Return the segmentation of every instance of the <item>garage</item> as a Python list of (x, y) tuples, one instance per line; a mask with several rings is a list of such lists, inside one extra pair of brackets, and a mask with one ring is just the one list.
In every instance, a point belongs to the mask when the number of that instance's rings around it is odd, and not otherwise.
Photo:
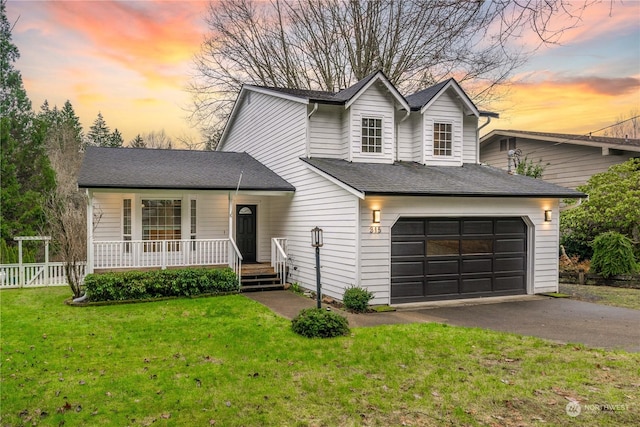
[(399, 218), (391, 230), (391, 304), (451, 299), (526, 294), (527, 245), (527, 226), (521, 217), (499, 218)]

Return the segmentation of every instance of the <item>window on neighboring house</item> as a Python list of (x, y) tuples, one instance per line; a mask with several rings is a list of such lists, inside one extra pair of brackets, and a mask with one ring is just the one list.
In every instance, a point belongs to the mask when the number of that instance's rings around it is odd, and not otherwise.
[(361, 143), (362, 141), (361, 149), (363, 153), (382, 153), (382, 119), (376, 118), (362, 118), (362, 136)]
[(449, 123), (434, 123), (434, 156), (452, 156), (452, 125)]
[(509, 150), (516, 149), (516, 139), (515, 137), (511, 137), (509, 138), (505, 138), (500, 140), (500, 151), (505, 151)]
[[(190, 236), (191, 240), (195, 240), (196, 238), (196, 200), (191, 200), (190, 211)], [(192, 242), (192, 250), (196, 250), (196, 242)]]
[[(123, 199), (123, 240), (126, 242), (131, 242), (132, 226), (132, 203), (131, 199)], [(131, 250), (131, 243), (125, 243), (124, 246), (124, 251), (128, 254)]]
[[(142, 239), (155, 241), (180, 240), (182, 235), (181, 232), (182, 204), (182, 200), (142, 200)], [(155, 244), (145, 244), (145, 251), (160, 251), (164, 243), (157, 243)], [(179, 250), (179, 243), (166, 244), (168, 251)]]

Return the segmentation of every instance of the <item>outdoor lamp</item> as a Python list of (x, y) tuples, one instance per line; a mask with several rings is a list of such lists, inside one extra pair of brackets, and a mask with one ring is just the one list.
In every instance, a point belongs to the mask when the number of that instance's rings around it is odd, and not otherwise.
[(311, 242), (312, 247), (318, 248), (323, 246), (323, 230), (316, 226), (315, 228), (311, 230)]
[(381, 220), (381, 211), (379, 210), (373, 210), (373, 223), (376, 224), (380, 224)]
[(552, 220), (552, 210), (545, 210), (544, 213), (544, 221), (547, 222), (551, 222)]

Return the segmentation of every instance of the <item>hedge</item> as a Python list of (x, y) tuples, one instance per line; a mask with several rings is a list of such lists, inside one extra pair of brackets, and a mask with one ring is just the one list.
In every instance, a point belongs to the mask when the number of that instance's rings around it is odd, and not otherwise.
[(113, 301), (147, 299), (180, 296), (193, 296), (201, 294), (239, 292), (239, 283), (236, 275), (230, 268), (218, 269), (198, 269), (188, 268), (186, 269), (142, 271), (113, 272), (87, 275), (84, 280), (84, 285), (87, 296), (87, 301), (93, 302), (98, 301)]

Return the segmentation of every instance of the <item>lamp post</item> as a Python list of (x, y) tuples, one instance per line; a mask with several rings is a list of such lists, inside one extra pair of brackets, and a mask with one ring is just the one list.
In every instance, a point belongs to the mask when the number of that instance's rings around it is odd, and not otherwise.
[(320, 309), (321, 307), (321, 286), (320, 263), (320, 249), (323, 245), (323, 230), (316, 226), (315, 228), (311, 230), (311, 245), (315, 248), (316, 260), (316, 269), (317, 291), (317, 308)]

